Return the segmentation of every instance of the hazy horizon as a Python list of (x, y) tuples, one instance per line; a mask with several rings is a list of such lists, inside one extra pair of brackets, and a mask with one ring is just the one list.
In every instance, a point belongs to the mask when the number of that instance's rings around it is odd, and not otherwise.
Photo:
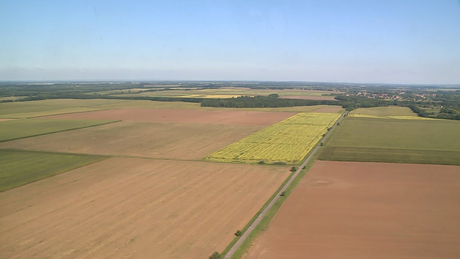
[(131, 1), (126, 3), (105, 1), (92, 2), (82, 1), (5, 1), (0, 3), (0, 48), (0, 81), (117, 81), (146, 80), (155, 81), (288, 81), (353, 83), (437, 85), (454, 85), (460, 82), (460, 1), (427, 1), (235, 1), (204, 1), (182, 2)]

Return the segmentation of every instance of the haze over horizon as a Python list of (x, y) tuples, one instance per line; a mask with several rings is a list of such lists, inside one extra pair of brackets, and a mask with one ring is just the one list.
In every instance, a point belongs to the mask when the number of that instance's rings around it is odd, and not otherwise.
[(246, 1), (137, 1), (122, 2), (102, 1), (19, 1), (0, 1), (0, 80), (216, 80), (255, 81), (309, 81), (404, 84), (460, 84), (460, 1), (451, 0), (441, 1)]

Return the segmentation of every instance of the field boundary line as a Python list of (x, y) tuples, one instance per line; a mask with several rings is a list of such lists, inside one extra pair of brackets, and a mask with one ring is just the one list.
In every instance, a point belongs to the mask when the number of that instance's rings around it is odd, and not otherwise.
[[(121, 122), (121, 120), (115, 120), (113, 121), (105, 122), (98, 124), (91, 125), (74, 128), (61, 130), (50, 132), (43, 133), (39, 134), (31, 135), (22, 137), (14, 138), (6, 140), (0, 140), (0, 143), (10, 141), (28, 138), (46, 135), (63, 132), (81, 129), (99, 126), (105, 125), (113, 123)], [(29, 119), (24, 119), (27, 120)]]
[(289, 179), (284, 185), (276, 194), (270, 202), (254, 221), (247, 229), (239, 239), (235, 243), (232, 248), (230, 248), (224, 258), (224, 259), (228, 259), (232, 258), (234, 254), (246, 240), (248, 237), (261, 221), (279, 198), (280, 198), (282, 193), (285, 192), (297, 176), (303, 169), (310, 160), (315, 154), (322, 144), (332, 131), (347, 113), (345, 112), (339, 117), (331, 128), (318, 142), (315, 146), (313, 150), (309, 153), (307, 157), (299, 167), (297, 170)]

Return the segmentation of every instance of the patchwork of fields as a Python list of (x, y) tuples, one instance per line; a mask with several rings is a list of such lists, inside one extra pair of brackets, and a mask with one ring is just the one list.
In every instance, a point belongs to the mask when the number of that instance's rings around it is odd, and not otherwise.
[(300, 113), (281, 122), (260, 131), (225, 148), (206, 157), (205, 159), (211, 161), (236, 162), (242, 162), (257, 163), (262, 160), (266, 163), (284, 162), (290, 164), (297, 164), (307, 155), (317, 142), (321, 139), (323, 134), (336, 122), (340, 115), (332, 113)]
[[(328, 106), (241, 109), (201, 108), (198, 104), (116, 100), (45, 100), (33, 102), (0, 104), (0, 224), (5, 227), (0, 230), (0, 257), (133, 258), (205, 258), (215, 251), (223, 251), (232, 240), (236, 230), (243, 229), (289, 174), (288, 166), (255, 165), (262, 160), (266, 164), (281, 162), (294, 165), (299, 163), (343, 113), (342, 107)], [(458, 199), (460, 168), (454, 166), (337, 162), (317, 161), (275, 218), (272, 224), (249, 253), (247, 258), (302, 258), (306, 256), (322, 258), (369, 258), (376, 254), (389, 258), (404, 256), (410, 258), (459, 257), (455, 244), (460, 242)], [(319, 154), (321, 160), (389, 162), (460, 165), (460, 123), (456, 121), (418, 119), (407, 107), (380, 107), (354, 110), (334, 131)], [(307, 94), (285, 91), (285, 97)], [(322, 98), (323, 93), (309, 93), (311, 97)]]
[[(7, 227), (0, 230), (0, 257), (63, 257), (70, 258), (93, 257), (142, 257), (147, 254), (155, 258), (201, 258), (209, 256), (213, 251), (223, 251), (234, 237), (234, 231), (243, 228), (286, 178), (289, 174), (288, 166), (242, 165), (196, 161), (264, 129), (281, 125), (302, 128), (324, 128), (339, 116), (340, 109), (326, 106), (267, 109), (253, 111), (246, 109), (222, 109), (176, 106), (155, 107), (155, 102), (101, 102), (81, 100), (47, 100), (24, 103), (26, 107), (11, 105), (1, 112), (7, 118), (26, 118), (43, 116), (35, 119), (2, 119), (0, 151), (2, 167), (0, 171), (0, 224)], [(284, 130), (285, 151), (296, 136), (293, 131)], [(326, 113), (296, 114), (304, 110), (320, 110)], [(322, 130), (307, 133), (311, 138), (315, 132), (321, 136)], [(282, 148), (283, 142), (271, 141)]]
[[(239, 88), (232, 88), (211, 89), (195, 89), (179, 90), (177, 89), (173, 90), (151, 91), (133, 91), (130, 93), (124, 90), (122, 96), (138, 97), (136, 96), (161, 97), (173, 97), (196, 98), (229, 98), (243, 96), (267, 96), (276, 93), (282, 98), (310, 99), (315, 100), (334, 100), (334, 96), (329, 95), (332, 93), (336, 94), (341, 92), (336, 92), (316, 90), (288, 89), (254, 89), (237, 87)], [(119, 92), (111, 91), (116, 96), (120, 96)]]
[(163, 258), (206, 258), (215, 250), (222, 251), (234, 237), (234, 232), (238, 229), (242, 229), (285, 179), (289, 174), (287, 167), (272, 167), (253, 165), (226, 165), (203, 162), (173, 161), (127, 158), (111, 158), (106, 160), (83, 167), (40, 181), (0, 193), (0, 258), (45, 258), (49, 257), (58, 258)]
[(287, 200), (269, 226), (244, 258), (248, 259), (309, 258), (367, 259), (372, 258), (415, 258), (419, 259), (444, 258), (459, 258), (460, 226), (460, 167), (456, 166), (424, 165), (316, 161), (313, 167)]
[(93, 99), (84, 100), (74, 99), (50, 99), (48, 100), (4, 103), (0, 103), (0, 119), (7, 118), (16, 119), (20, 119), (62, 114), (67, 114), (79, 112), (84, 112), (102, 110), (126, 108), (160, 108), (183, 109), (199, 109), (201, 104), (195, 103), (173, 102), (160, 102), (136, 100), (137, 101), (125, 100)]
[(263, 128), (259, 126), (225, 125), (209, 124), (188, 124), (141, 122), (124, 121), (106, 125), (70, 131), (0, 143), (0, 148), (9, 148), (73, 153), (81, 153), (99, 155), (126, 156), (136, 157), (191, 160), (200, 159)]

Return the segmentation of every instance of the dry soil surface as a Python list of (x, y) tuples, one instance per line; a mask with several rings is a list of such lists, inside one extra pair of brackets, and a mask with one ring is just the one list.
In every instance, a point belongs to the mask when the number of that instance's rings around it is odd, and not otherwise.
[(242, 229), (280, 185), (288, 175), (288, 168), (253, 165), (218, 164), (201, 162), (167, 161), (131, 158), (111, 158), (78, 169), (4, 192), (0, 193), (0, 258), (206, 258), (214, 251), (222, 251), (234, 237), (234, 232), (238, 229)]
[(186, 109), (115, 109), (111, 110), (97, 111), (89, 112), (41, 117), (49, 119), (101, 119), (135, 121), (163, 122), (182, 123), (224, 124), (225, 125), (271, 125), (290, 117), (297, 113), (281, 112), (240, 111), (210, 111)]
[(287, 200), (267, 230), (252, 248), (246, 258), (252, 259), (259, 258), (269, 259), (273, 258), (332, 258), (336, 259), (409, 258), (419, 259), (424, 258), (460, 258), (460, 167), (454, 166), (343, 162), (335, 162), (317, 161), (310, 171)]

